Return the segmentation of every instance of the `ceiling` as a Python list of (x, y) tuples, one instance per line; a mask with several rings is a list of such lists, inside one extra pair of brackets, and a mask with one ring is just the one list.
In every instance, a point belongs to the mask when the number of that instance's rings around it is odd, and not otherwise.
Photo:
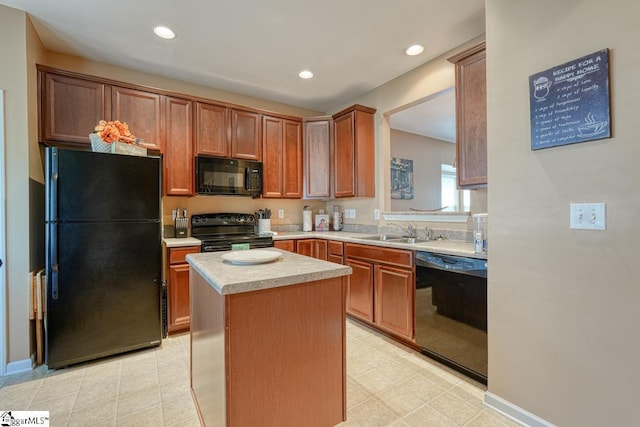
[(390, 128), (424, 136), (454, 143), (456, 139), (455, 100), (455, 87), (451, 87), (429, 97), (422, 102), (401, 111), (393, 113), (389, 117)]
[[(324, 113), (342, 105), (465, 42), (484, 33), (484, 0), (396, 0), (392, 1), (346, 0), (307, 1), (303, 0), (193, 0), (188, 2), (169, 0), (0, 0), (0, 4), (24, 10), (29, 14), (46, 49), (242, 94), (284, 103)], [(178, 35), (172, 40), (163, 40), (153, 35), (152, 28), (160, 24), (170, 26)], [(406, 56), (402, 50), (414, 43), (425, 45), (425, 52), (415, 57)], [(296, 75), (303, 69), (310, 69), (316, 76), (304, 81)]]

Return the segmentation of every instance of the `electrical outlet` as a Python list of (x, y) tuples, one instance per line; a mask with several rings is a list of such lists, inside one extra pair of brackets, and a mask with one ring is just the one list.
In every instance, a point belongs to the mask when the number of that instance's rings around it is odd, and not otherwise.
[(570, 203), (570, 228), (573, 229), (600, 230), (606, 230), (606, 203)]
[(380, 218), (380, 211), (379, 209), (375, 209), (373, 210), (374, 218), (375, 220), (379, 220)]
[(284, 211), (283, 209), (279, 209), (278, 212), (278, 217), (279, 219), (283, 219), (284, 217)]

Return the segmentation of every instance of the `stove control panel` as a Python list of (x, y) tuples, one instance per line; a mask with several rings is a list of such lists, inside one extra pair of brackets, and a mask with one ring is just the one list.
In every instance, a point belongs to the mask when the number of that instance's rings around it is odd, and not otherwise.
[(212, 214), (206, 214), (192, 215), (191, 219), (192, 227), (218, 226), (249, 225), (254, 225), (257, 223), (255, 215), (242, 213), (214, 213)]

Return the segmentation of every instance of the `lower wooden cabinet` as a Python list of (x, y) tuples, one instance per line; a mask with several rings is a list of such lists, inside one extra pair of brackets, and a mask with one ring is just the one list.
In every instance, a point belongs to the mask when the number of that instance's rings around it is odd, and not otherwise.
[(274, 243), (274, 247), (283, 250), (296, 253), (295, 246), (295, 240), (291, 239), (289, 240), (276, 240), (272, 243)]
[(323, 239), (302, 239), (296, 241), (296, 253), (312, 257), (323, 260), (327, 261), (327, 241)]
[(347, 278), (347, 295), (346, 306), (347, 314), (369, 323), (384, 331), (413, 342), (415, 338), (415, 270), (413, 252), (407, 250), (384, 248), (378, 246), (349, 243), (344, 243), (345, 265), (352, 266), (353, 274)]
[(334, 263), (343, 264), (344, 262), (343, 256), (344, 252), (344, 246), (343, 242), (337, 241), (329, 240), (327, 250), (327, 260)]
[(201, 250), (199, 246), (189, 246), (191, 247), (168, 248), (167, 258), (168, 262), (167, 285), (168, 333), (172, 333), (188, 331), (190, 327), (190, 305), (189, 282), (189, 265), (186, 261), (186, 255), (193, 253), (197, 253)]

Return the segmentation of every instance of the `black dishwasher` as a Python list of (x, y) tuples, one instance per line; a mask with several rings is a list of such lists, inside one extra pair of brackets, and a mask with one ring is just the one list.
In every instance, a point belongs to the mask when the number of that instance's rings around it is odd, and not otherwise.
[(423, 353), (453, 368), (482, 383), (487, 384), (487, 260), (447, 255), (429, 252), (416, 252), (416, 343), (422, 347)]

